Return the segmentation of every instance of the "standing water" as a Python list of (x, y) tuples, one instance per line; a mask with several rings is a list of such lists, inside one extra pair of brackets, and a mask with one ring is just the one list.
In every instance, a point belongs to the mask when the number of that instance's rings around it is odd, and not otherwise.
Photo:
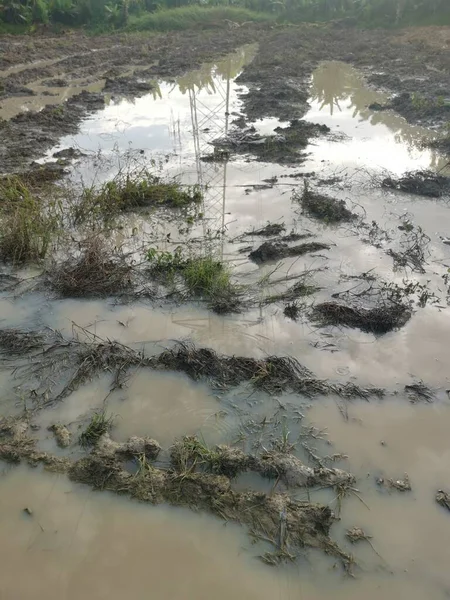
[[(259, 358), (274, 354), (294, 356), (320, 378), (387, 388), (397, 393), (382, 400), (349, 400), (318, 396), (313, 401), (291, 394), (270, 397), (246, 388), (223, 394), (184, 375), (138, 370), (120, 387), (111, 392), (109, 375), (87, 382), (60, 403), (36, 416), (41, 448), (60, 453), (47, 429), (53, 422), (65, 423), (76, 433), (92, 412), (105, 406), (117, 418), (111, 434), (119, 443), (134, 435), (156, 437), (166, 450), (180, 436), (199, 434), (207, 444), (241, 443), (242, 428), (265, 422), (281, 422), (286, 406), (298, 416), (287, 424), (293, 444), (301, 444), (295, 436), (307, 430), (311, 453), (345, 456), (341, 466), (355, 475), (358, 481), (347, 498), (332, 490), (295, 491), (296, 499), (329, 503), (340, 519), (334, 524), (334, 539), (355, 556), (354, 579), (343, 575), (335, 560), (316, 551), (301, 553), (296, 562), (271, 569), (257, 559), (264, 551), (261, 539), (254, 545), (242, 527), (185, 509), (148, 506), (69, 482), (67, 477), (23, 468), (3, 468), (0, 475), (0, 531), (3, 541), (0, 564), (0, 598), (40, 599), (67, 598), (189, 598), (304, 599), (449, 598), (448, 547), (449, 516), (434, 501), (436, 490), (449, 485), (447, 436), (450, 406), (445, 397), (434, 404), (410, 402), (403, 385), (423, 380), (432, 388), (445, 386), (450, 365), (445, 343), (450, 332), (450, 321), (442, 305), (425, 307), (402, 328), (378, 338), (357, 329), (325, 328), (286, 319), (279, 306), (263, 302), (240, 314), (214, 315), (204, 304), (154, 305), (141, 301), (118, 305), (102, 300), (58, 300), (33, 292), (11, 310), (11, 299), (1, 299), (6, 324), (30, 329), (40, 322), (69, 336), (74, 323), (101, 338), (160, 352), (172, 340), (187, 340), (224, 354)], [(204, 192), (202, 222), (183, 232), (158, 216), (136, 214), (126, 218), (117, 237), (127, 241), (135, 235), (168, 251), (197, 237), (208, 238), (208, 250), (233, 266), (233, 275), (240, 284), (314, 270), (318, 303), (351, 283), (352, 277), (375, 270), (393, 283), (401, 283), (405, 273), (393, 273), (386, 243), (368, 245), (356, 231), (306, 221), (291, 196), (298, 188), (298, 168), (256, 158), (251, 152), (212, 159), (216, 139), (228, 137), (240, 125), (246, 88), (234, 80), (257, 51), (249, 45), (218, 62), (170, 81), (155, 81), (152, 92), (134, 99), (112, 95), (105, 109), (84, 120), (78, 135), (65, 137), (44, 159), (69, 146), (83, 152), (69, 175), (74, 186), (99, 184), (123, 170), (148, 166), (187, 185), (197, 184)], [(363, 206), (364, 220), (388, 228), (389, 240), (407, 220), (428, 234), (431, 270), (416, 277), (439, 287), (450, 264), (450, 247), (442, 243), (450, 217), (447, 203), (387, 192), (372, 184), (375, 178), (416, 169), (443, 169), (446, 163), (436, 152), (421, 145), (433, 135), (424, 128), (409, 125), (394, 112), (369, 109), (387, 98), (367, 86), (362, 75), (346, 64), (325, 62), (313, 73), (307, 120), (329, 126), (331, 135), (310, 141), (301, 172), (320, 171), (322, 189), (356, 209)], [(326, 241), (328, 251), (282, 260), (278, 265), (257, 265), (247, 259), (247, 246), (255, 244), (254, 237), (241, 235), (269, 222), (283, 223), (287, 232), (302, 228)], [(4, 413), (13, 414), (23, 407), (12, 378), (5, 378)], [(270, 118), (253, 123), (257, 136), (269, 136), (288, 124)], [(407, 473), (413, 490), (404, 493), (379, 483)], [(352, 545), (344, 534), (350, 527), (362, 528), (368, 537)]]

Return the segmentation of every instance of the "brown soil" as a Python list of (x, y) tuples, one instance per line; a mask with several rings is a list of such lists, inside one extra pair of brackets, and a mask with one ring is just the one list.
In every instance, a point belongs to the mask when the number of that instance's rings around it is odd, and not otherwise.
[[(298, 120), (306, 113), (310, 76), (314, 68), (323, 60), (342, 60), (363, 69), (372, 84), (404, 98), (395, 108), (410, 121), (433, 125), (444, 125), (448, 120), (448, 106), (438, 100), (447, 94), (446, 84), (450, 69), (449, 28), (440, 28), (397, 31), (342, 29), (328, 25), (305, 25), (273, 29), (266, 25), (248, 25), (236, 29), (218, 28), (211, 31), (180, 32), (147, 36), (135, 34), (89, 37), (79, 32), (66, 32), (62, 35), (0, 36), (0, 68), (7, 70), (30, 62), (30, 66), (12, 73), (4, 72), (0, 80), (3, 98), (25, 93), (28, 86), (41, 80), (46, 81), (50, 90), (55, 82), (63, 85), (81, 81), (85, 84), (106, 80), (108, 89), (123, 95), (138, 96), (149, 88), (151, 79), (178, 75), (231, 51), (244, 43), (260, 41), (260, 50), (253, 63), (246, 67), (239, 80), (251, 88), (243, 98), (247, 119), (252, 120), (268, 116), (290, 121), (293, 125), (280, 131), (286, 140), (272, 145), (271, 152), (280, 155), (277, 160), (284, 162), (297, 162), (302, 160), (298, 150), (304, 148), (310, 137), (318, 134), (317, 128), (304, 126)], [(103, 95), (86, 92), (58, 107), (47, 107), (40, 113), (28, 113), (0, 123), (0, 159), (3, 173), (26, 168), (64, 135), (76, 131), (80, 120), (89, 112), (103, 107)], [(139, 66), (139, 82), (132, 72)], [(50, 63), (37, 65), (37, 60)], [(412, 101), (413, 95), (421, 101)]]

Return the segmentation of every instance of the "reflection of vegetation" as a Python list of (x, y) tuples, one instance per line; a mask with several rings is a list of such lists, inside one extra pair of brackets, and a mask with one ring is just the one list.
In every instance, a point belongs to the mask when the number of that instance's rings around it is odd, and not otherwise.
[(247, 45), (215, 63), (206, 64), (197, 70), (188, 73), (178, 78), (177, 82), (180, 90), (183, 94), (187, 91), (195, 88), (199, 91), (205, 89), (208, 93), (212, 94), (216, 93), (216, 86), (217, 78), (220, 77), (223, 81), (227, 81), (236, 77), (247, 63), (252, 60), (256, 52), (256, 45)]
[[(366, 85), (362, 76), (352, 67), (343, 63), (331, 62), (321, 66), (313, 73), (311, 89), (311, 100), (317, 103), (320, 111), (327, 111), (332, 116), (337, 108), (340, 112), (343, 107), (352, 110), (352, 117), (367, 121), (372, 125), (383, 125), (393, 132), (397, 143), (404, 143), (411, 149), (421, 147), (427, 134), (426, 130), (416, 126), (411, 126), (400, 116), (392, 113), (383, 111), (375, 112), (369, 109), (368, 105), (374, 101), (373, 92)], [(430, 164), (431, 169), (437, 169), (443, 166), (443, 162), (438, 153), (432, 152)]]

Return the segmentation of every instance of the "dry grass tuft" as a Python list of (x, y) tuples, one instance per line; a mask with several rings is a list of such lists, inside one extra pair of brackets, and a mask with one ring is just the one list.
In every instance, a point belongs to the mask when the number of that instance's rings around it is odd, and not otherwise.
[(83, 242), (83, 249), (80, 255), (69, 257), (63, 262), (54, 266), (49, 276), (52, 287), (62, 296), (71, 297), (104, 296), (113, 295), (130, 289), (132, 285), (132, 268), (126, 262), (122, 256), (117, 256), (103, 239), (97, 236)]

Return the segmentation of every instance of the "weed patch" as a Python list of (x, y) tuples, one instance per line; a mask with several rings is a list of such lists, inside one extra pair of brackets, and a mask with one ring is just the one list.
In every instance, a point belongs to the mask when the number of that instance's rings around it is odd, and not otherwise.
[(176, 279), (180, 280), (186, 294), (192, 298), (200, 298), (207, 301), (215, 312), (222, 314), (233, 312), (239, 312), (241, 308), (241, 293), (237, 286), (231, 282), (231, 273), (225, 264), (209, 256), (184, 258), (181, 252), (181, 248), (177, 248), (173, 253), (165, 252), (160, 252), (153, 248), (148, 250), (146, 256), (150, 264), (150, 274), (158, 278), (167, 284), (177, 285)]
[(27, 262), (40, 261), (46, 257), (51, 246), (62, 229), (62, 219), (58, 204), (53, 202), (44, 203), (38, 198), (34, 196), (23, 180), (16, 176), (9, 176), (2, 179), (0, 183), (0, 258), (5, 261), (9, 261), (15, 264)]
[(123, 212), (135, 210), (141, 208), (156, 208), (160, 207), (180, 209), (199, 204), (202, 200), (202, 195), (198, 186), (184, 187), (175, 182), (165, 182), (158, 177), (147, 172), (133, 174), (119, 175), (99, 188), (92, 187), (84, 190), (81, 200), (74, 210), (74, 219), (77, 224), (83, 223), (92, 219), (104, 219), (113, 218)]
[(210, 29), (223, 28), (227, 22), (233, 24), (240, 24), (252, 22), (268, 22), (275, 21), (275, 15), (262, 12), (258, 12), (237, 7), (219, 6), (210, 7), (191, 5), (176, 8), (169, 10), (161, 10), (130, 19), (128, 30), (133, 31), (151, 30), (158, 31), (171, 31), (200, 28), (201, 29)]

